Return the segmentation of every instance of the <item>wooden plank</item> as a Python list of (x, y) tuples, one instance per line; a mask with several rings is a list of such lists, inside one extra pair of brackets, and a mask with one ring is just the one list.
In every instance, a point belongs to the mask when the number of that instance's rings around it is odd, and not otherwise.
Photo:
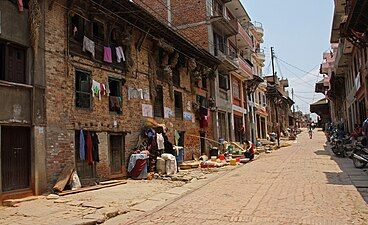
[(98, 185), (82, 188), (74, 190), (70, 190), (59, 193), (59, 196), (63, 196), (67, 195), (74, 194), (82, 192), (97, 190), (104, 188), (112, 187), (115, 186), (128, 183), (125, 181), (121, 181), (119, 182), (110, 184), (102, 185)]
[(57, 181), (53, 188), (55, 191), (59, 192), (63, 191), (65, 187), (68, 183), (72, 174), (74, 171), (74, 167), (70, 166), (65, 166)]

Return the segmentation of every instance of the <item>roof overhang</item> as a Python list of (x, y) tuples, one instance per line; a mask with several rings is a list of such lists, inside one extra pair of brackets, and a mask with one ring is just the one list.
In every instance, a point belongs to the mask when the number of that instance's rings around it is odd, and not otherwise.
[(105, 1), (101, 4), (97, 4), (93, 2), (91, 4), (101, 9), (101, 11), (105, 11), (113, 16), (118, 15), (122, 12), (127, 11), (132, 13), (127, 13), (121, 16), (121, 20), (123, 20), (129, 24), (138, 28), (142, 32), (150, 35), (154, 39), (158, 40), (162, 39), (173, 46), (175, 48), (179, 50), (188, 57), (194, 58), (199, 61), (208, 66), (214, 67), (220, 64), (220, 61), (214, 56), (207, 51), (200, 47), (189, 41), (183, 36), (174, 30), (166, 24), (163, 23), (145, 9), (137, 4), (130, 1), (111, 0), (109, 1)]
[(355, 45), (364, 47), (368, 45), (368, 1), (364, 0), (352, 0), (347, 3), (349, 4), (347, 8), (349, 10), (348, 15), (345, 22), (341, 25), (341, 36), (345, 37), (351, 41)]
[(335, 0), (335, 5), (333, 18), (331, 34), (330, 42), (332, 43), (336, 43), (339, 41), (340, 35), (340, 25), (343, 20), (343, 16), (345, 15), (345, 10), (346, 0)]
[(232, 0), (226, 4), (226, 6), (230, 11), (233, 16), (238, 19), (240, 24), (242, 25), (246, 25), (251, 21), (250, 17), (244, 7), (240, 0)]

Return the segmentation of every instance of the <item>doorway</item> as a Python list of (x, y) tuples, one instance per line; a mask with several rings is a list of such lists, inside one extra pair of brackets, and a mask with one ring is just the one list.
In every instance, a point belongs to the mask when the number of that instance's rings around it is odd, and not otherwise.
[[(82, 160), (80, 157), (80, 131), (76, 129), (75, 134), (75, 160), (76, 170), (79, 177), (83, 186), (86, 185), (86, 186), (90, 185), (94, 183), (96, 179), (96, 164), (94, 163), (90, 165), (86, 160)], [(84, 139), (85, 140), (87, 140), (87, 132), (89, 131), (83, 131)], [(86, 150), (86, 146), (85, 144), (85, 148)]]
[(201, 155), (205, 155), (206, 153), (206, 145), (205, 141), (206, 133), (204, 132), (200, 132), (200, 141)]
[(2, 191), (5, 192), (30, 188), (31, 166), (31, 159), (30, 136), (30, 128), (26, 127), (1, 126), (1, 159)]
[(110, 164), (111, 174), (118, 174), (122, 173), (122, 167), (124, 167), (125, 163), (125, 152), (124, 148), (125, 144), (124, 143), (124, 139), (123, 135), (112, 134), (111, 133), (109, 138), (110, 140)]

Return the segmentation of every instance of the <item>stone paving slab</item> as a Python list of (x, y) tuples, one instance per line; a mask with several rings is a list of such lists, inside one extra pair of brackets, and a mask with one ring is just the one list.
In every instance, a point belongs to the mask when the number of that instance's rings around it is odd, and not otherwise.
[(167, 193), (172, 194), (181, 195), (189, 191), (191, 189), (184, 187), (177, 187), (172, 189), (171, 189), (166, 192)]
[(138, 217), (129, 222), (122, 222), (122, 224), (231, 224), (260, 224), (264, 225), (275, 224), (364, 224), (368, 224), (368, 208), (365, 200), (368, 192), (367, 188), (356, 188), (353, 184), (365, 184), (364, 172), (360, 171), (353, 167), (351, 160), (347, 158), (341, 159), (334, 156), (328, 148), (324, 149), (325, 137), (322, 132), (317, 132), (311, 141), (306, 133), (302, 133), (298, 139), (298, 143), (291, 147), (280, 149), (264, 156), (259, 160), (255, 161), (214, 180), (194, 191), (186, 193), (180, 199), (148, 213), (143, 217)]
[(169, 199), (172, 199), (177, 197), (177, 195), (175, 194), (164, 192), (165, 193), (160, 193), (149, 198), (149, 200), (165, 200), (165, 201)]
[(146, 212), (150, 211), (161, 205), (165, 203), (165, 199), (159, 200), (152, 200), (148, 199), (143, 202), (136, 205), (130, 208), (133, 210), (139, 211)]

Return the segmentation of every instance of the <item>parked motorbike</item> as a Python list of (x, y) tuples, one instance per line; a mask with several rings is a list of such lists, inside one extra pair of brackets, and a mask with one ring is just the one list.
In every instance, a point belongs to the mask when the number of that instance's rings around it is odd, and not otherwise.
[(339, 157), (345, 157), (349, 155), (353, 151), (354, 145), (350, 137), (345, 136), (344, 138), (339, 138), (335, 136), (333, 136), (332, 139), (332, 146), (331, 148), (334, 154)]
[(352, 158), (354, 166), (357, 168), (364, 168), (368, 163), (368, 148), (361, 146), (356, 146), (353, 151), (350, 157)]

